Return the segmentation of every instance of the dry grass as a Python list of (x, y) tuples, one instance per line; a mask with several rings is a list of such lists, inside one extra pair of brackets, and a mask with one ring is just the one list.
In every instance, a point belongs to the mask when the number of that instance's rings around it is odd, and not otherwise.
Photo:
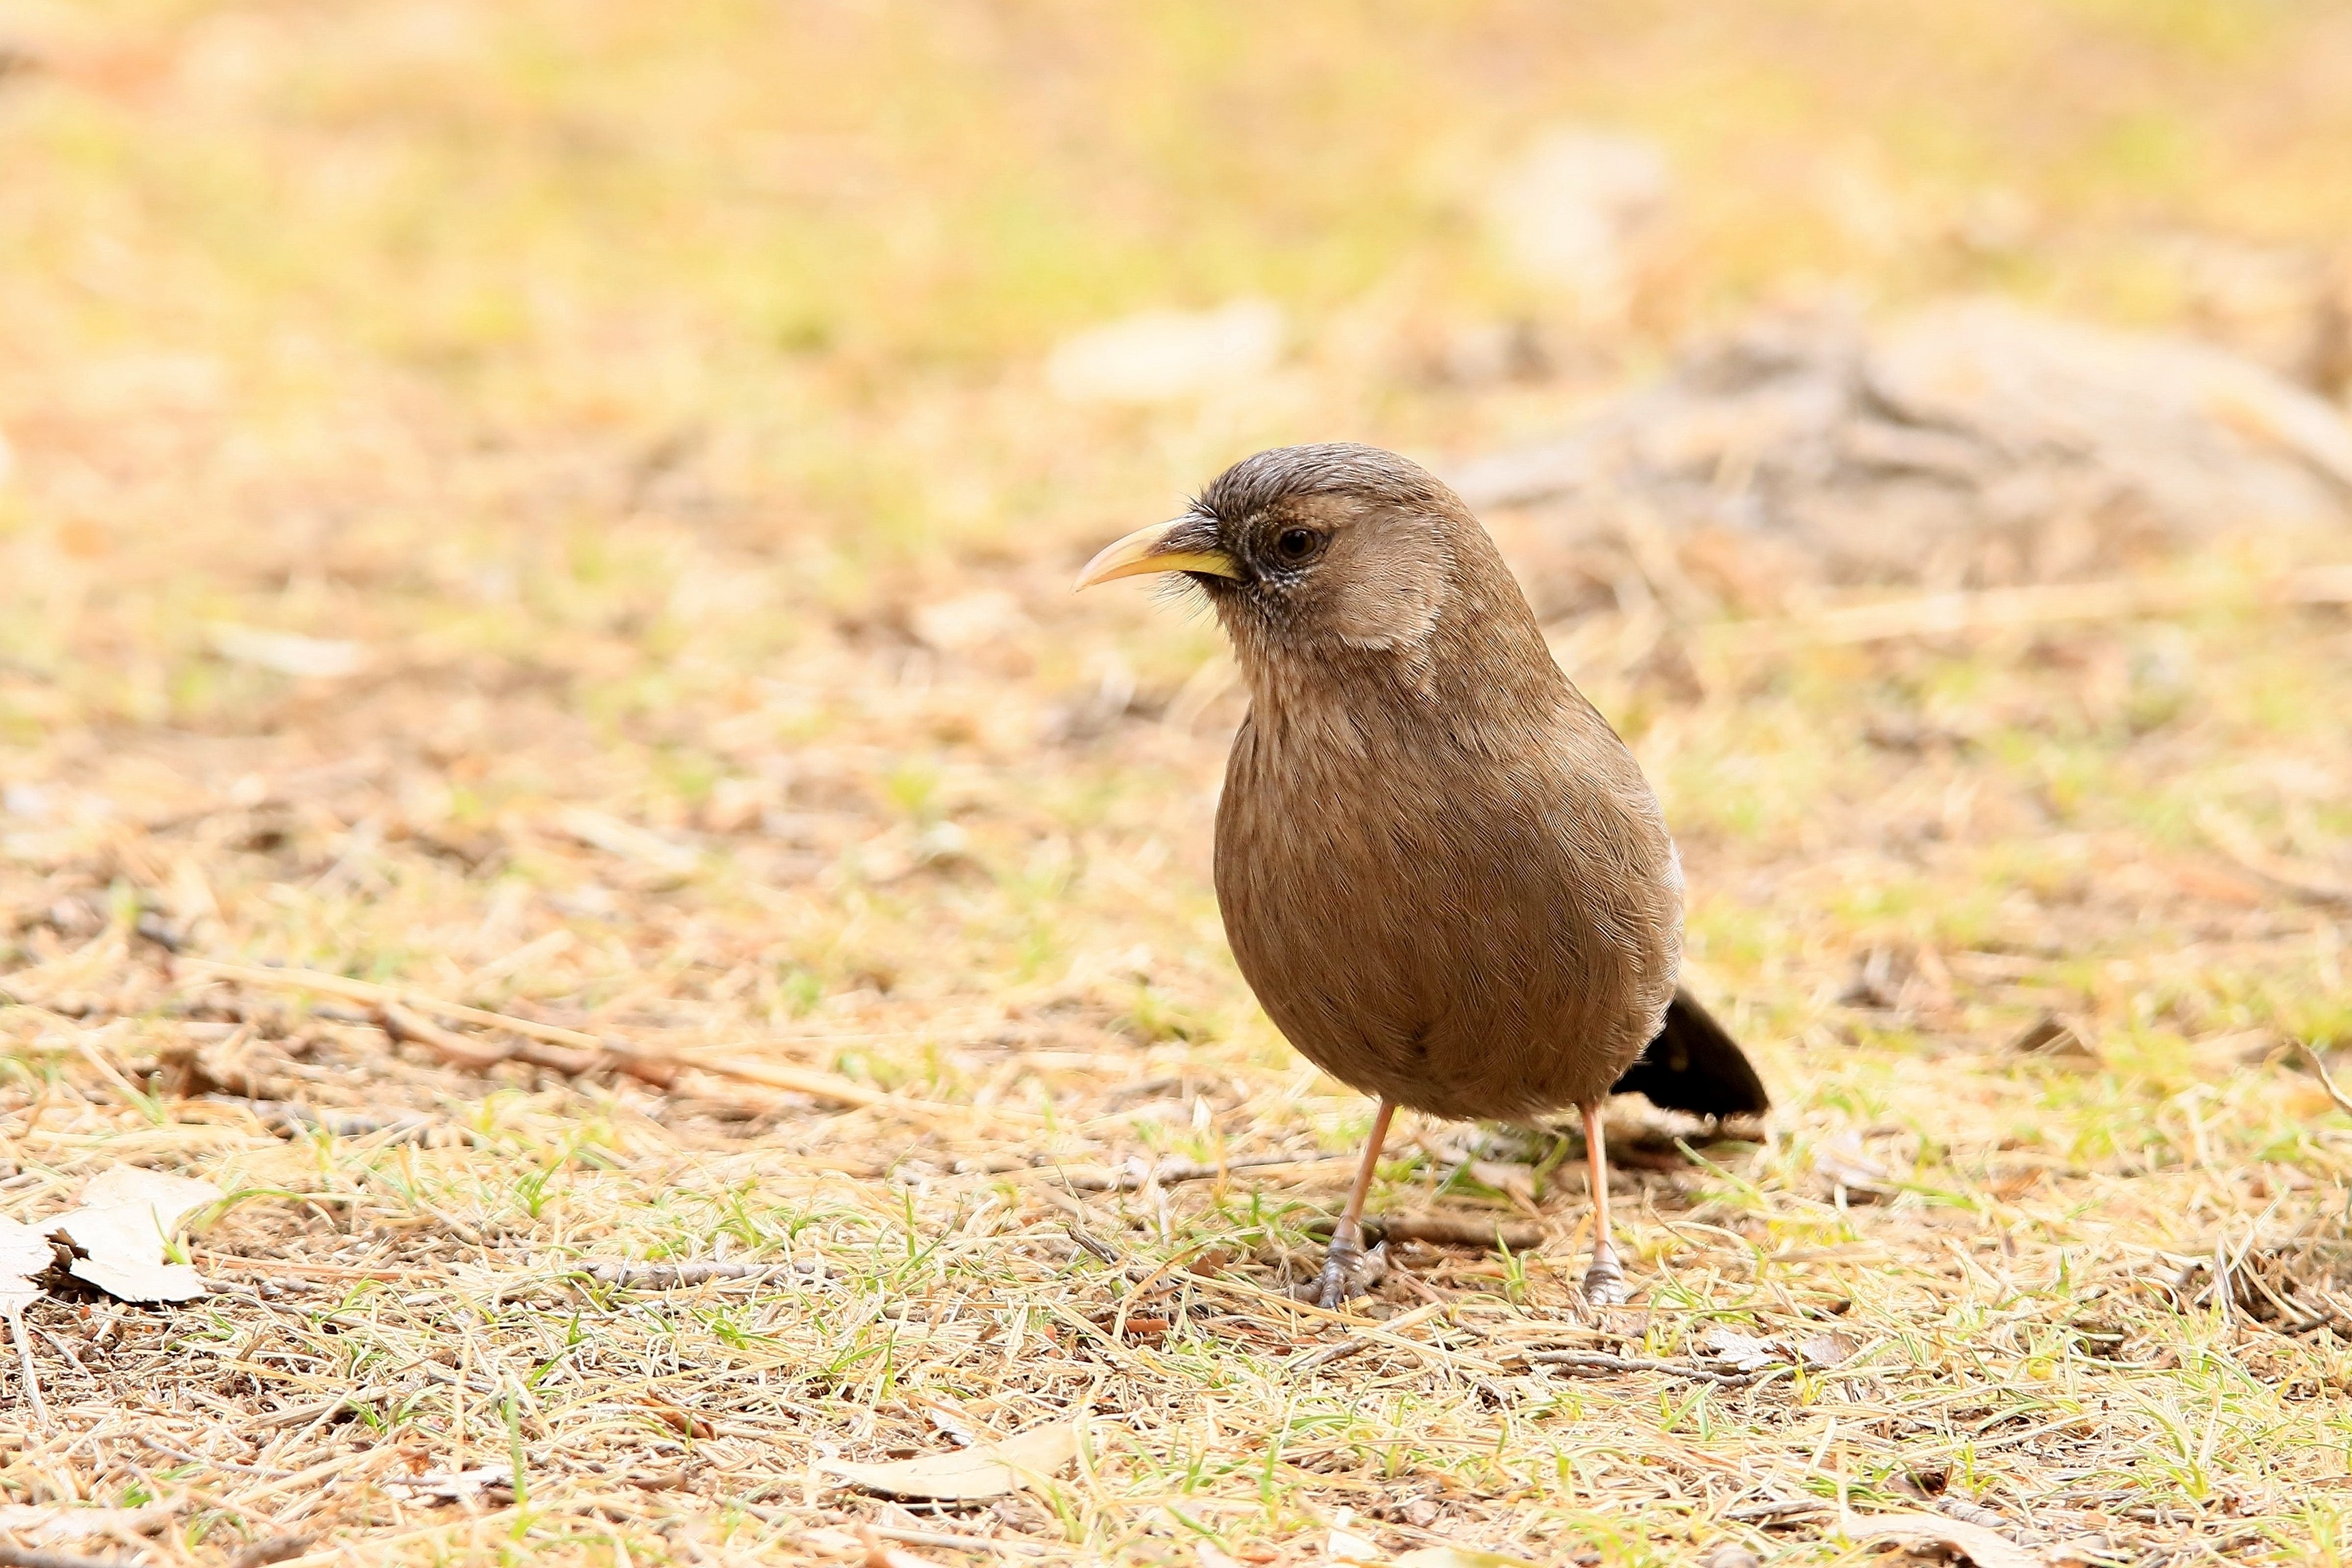
[[(1637, 1304), (1597, 1325), (1574, 1310), (1585, 1207), (1578, 1163), (1536, 1135), (1405, 1121), (1374, 1208), (1534, 1220), (1543, 1245), (1514, 1253), (1409, 1246), (1378, 1299), (1343, 1320), (1287, 1303), (1368, 1108), (1289, 1056), (1229, 966), (1204, 873), (1212, 793), (1237, 706), (1208, 627), (1130, 595), (1066, 595), (1083, 549), (1260, 442), (1344, 433), (1443, 455), (1538, 425), (1688, 328), (1802, 274), (1872, 279), (1892, 298), (1992, 280), (2168, 320), (2186, 304), (2166, 225), (2293, 241), (2341, 231), (2345, 28), (2330, 8), (1955, 6), (1930, 23), (1823, 5), (1549, 14), (1307, 8), (1249, 37), (1237, 10), (883, 7), (377, 5), (234, 11), (161, 4), (33, 17), (46, 73), (0, 80), (8, 163), (0, 418), (17, 456), (0, 529), (0, 1213), (45, 1215), (115, 1161), (198, 1173), (236, 1194), (194, 1242), (219, 1295), (178, 1310), (53, 1299), (28, 1314), (55, 1427), (33, 1428), (0, 1370), (0, 1487), (13, 1502), (168, 1503), (153, 1561), (223, 1563), (249, 1541), (309, 1537), (299, 1561), (777, 1562), (863, 1553), (853, 1523), (987, 1540), (1010, 1561), (1314, 1561), (1341, 1517), (1389, 1552), (1446, 1541), (1549, 1562), (1681, 1563), (1729, 1541), (1793, 1562), (1853, 1561), (1842, 1514), (1937, 1507), (2111, 1560), (2339, 1562), (2347, 1550), (2351, 1127), (2294, 1050), (2352, 1037), (2334, 879), (2352, 869), (2352, 631), (2339, 609), (2269, 606), (2256, 585), (2345, 547), (2252, 541), (2191, 563), (2164, 615), (1824, 648), (1729, 633), (1736, 570), (1558, 630), (1572, 672), (1635, 740), (1685, 847), (1696, 977), (1757, 1048), (1781, 1102), (1760, 1140), (1692, 1147), (1625, 1107), (1620, 1204)], [(1550, 380), (1462, 385), (1426, 374), (1431, 341), (1532, 302), (1486, 261), (1461, 215), (1471, 170), (1559, 112), (1653, 126), (1682, 163), (1685, 212), (1636, 313)], [(182, 953), (309, 965), (670, 1052), (764, 1058), (862, 1085), (859, 1108), (688, 1070), (672, 1089), (515, 1063), (460, 1071), (338, 998), (210, 981)], [(1132, 413), (1055, 405), (1034, 368), (1052, 334), (1111, 309), (1275, 290), (1302, 323), (1280, 374), (1202, 404)], [(933, 1518), (832, 1486), (821, 1468), (1077, 1418), (1083, 1454), (1052, 1486)], [(1685, 1376), (1722, 1327), (1828, 1344), (1750, 1381)], [(359, 642), (354, 673), (288, 677), (225, 625)], [(626, 1259), (762, 1266), (676, 1289), (598, 1277)], [(1993, 250), (1956, 232), (2015, 195), (2033, 221)], [(2047, 1013), (2072, 1031), (2036, 1054), (2007, 1048)]]

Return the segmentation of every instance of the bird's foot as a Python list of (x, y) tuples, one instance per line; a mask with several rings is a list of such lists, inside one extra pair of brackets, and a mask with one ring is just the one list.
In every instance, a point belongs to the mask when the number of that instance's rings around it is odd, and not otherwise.
[(1583, 1281), (1583, 1290), (1587, 1302), (1593, 1307), (1622, 1306), (1629, 1300), (1624, 1272), (1612, 1246), (1605, 1239), (1595, 1247), (1593, 1257)]
[(1362, 1246), (1360, 1230), (1353, 1226), (1336, 1228), (1327, 1249), (1326, 1261), (1314, 1288), (1313, 1301), (1326, 1310), (1338, 1310), (1354, 1295), (1361, 1294), (1385, 1274), (1387, 1258), (1385, 1242), (1367, 1251)]

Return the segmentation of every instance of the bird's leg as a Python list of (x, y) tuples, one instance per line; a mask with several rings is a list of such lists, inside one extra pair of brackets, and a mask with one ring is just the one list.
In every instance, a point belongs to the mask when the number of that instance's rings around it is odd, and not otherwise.
[(1623, 1273), (1611, 1237), (1607, 1160), (1600, 1101), (1580, 1107), (1587, 1151), (1593, 1230), (1593, 1256), (1583, 1282), (1585, 1297), (1592, 1306), (1622, 1305), (1628, 1300)]
[(1337, 1309), (1348, 1299), (1350, 1286), (1366, 1261), (1360, 1219), (1395, 1108), (1391, 1101), (1380, 1100), (1367, 1148), (1345, 1208), (1335, 1226), (1328, 1248), (1326, 1262), (1318, 1279), (1316, 1300), (1324, 1309)]

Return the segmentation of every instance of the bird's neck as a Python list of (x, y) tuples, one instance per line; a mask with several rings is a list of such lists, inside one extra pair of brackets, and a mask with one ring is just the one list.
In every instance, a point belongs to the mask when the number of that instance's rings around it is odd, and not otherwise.
[(1333, 641), (1298, 643), (1235, 628), (1234, 651), (1252, 696), (1252, 722), (1265, 739), (1285, 749), (1411, 751), (1444, 742), (1482, 752), (1506, 752), (1524, 735), (1553, 723), (1574, 697), (1513, 584), (1511, 604), (1489, 604), (1475, 594), (1454, 596), (1425, 637), (1411, 644), (1370, 647)]

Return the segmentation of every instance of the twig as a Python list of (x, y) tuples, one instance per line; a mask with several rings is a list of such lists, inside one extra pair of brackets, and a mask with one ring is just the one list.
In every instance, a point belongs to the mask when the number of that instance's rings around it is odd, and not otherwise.
[(1294, 1375), (1312, 1371), (1354, 1355), (1371, 1347), (1373, 1341), (1360, 1337), (1350, 1337), (1322, 1345), (1293, 1360), (1284, 1370)]
[(977, 1554), (993, 1552), (1029, 1555), (1041, 1553), (1043, 1549), (1036, 1544), (874, 1523), (861, 1524), (862, 1529), (881, 1539), (905, 1544), (959, 1551)]
[(20, 1307), (11, 1307), (5, 1313), (19, 1359), (20, 1373), (25, 1388), (26, 1399), (37, 1426), (46, 1430), (51, 1426), (51, 1415), (41, 1389)]
[(576, 1078), (601, 1070), (625, 1073), (660, 1089), (673, 1087), (679, 1068), (677, 1063), (605, 1043), (593, 1049), (578, 1049), (530, 1040), (491, 1046), (442, 1028), (395, 1003), (380, 1003), (375, 1016), (387, 1035), (427, 1046), (454, 1065), (479, 1071), (510, 1059)]
[[(1362, 1223), (1367, 1241), (1402, 1241), (1525, 1252), (1540, 1247), (1546, 1238), (1543, 1227), (1531, 1222), (1511, 1222), (1459, 1215), (1427, 1215), (1367, 1217)], [(1310, 1235), (1328, 1234), (1329, 1221), (1316, 1221), (1305, 1227)]]
[(231, 1560), (230, 1568), (263, 1568), (301, 1555), (319, 1539), (313, 1534), (286, 1534), (255, 1542), (237, 1552)]
[(373, 1267), (321, 1263), (295, 1259), (248, 1257), (199, 1247), (192, 1249), (191, 1259), (207, 1264), (208, 1269), (228, 1269), (264, 1274), (289, 1274), (302, 1279), (395, 1282), (424, 1279), (437, 1280), (446, 1277), (439, 1270), (413, 1267)]
[(1834, 1511), (1834, 1504), (1823, 1500), (1787, 1500), (1743, 1505), (1727, 1510), (1720, 1517), (1728, 1521), (1753, 1521), (1830, 1512)]
[[(830, 1073), (782, 1064), (650, 1050), (566, 1028), (457, 1004), (404, 989), (312, 970), (250, 965), (205, 958), (181, 960), (183, 969), (196, 976), (334, 995), (366, 1005), (388, 1028), (466, 1066), (516, 1059), (572, 1074), (609, 1067), (667, 1089), (680, 1069), (698, 1070), (860, 1109), (880, 1108), (915, 1114), (976, 1115), (972, 1109), (908, 1099)], [(530, 1045), (508, 1048), (477, 1044), (434, 1026), (423, 1015), (502, 1030), (543, 1046), (593, 1054), (587, 1057), (550, 1056)]]
[(391, 1002), (456, 1021), (499, 1028), (528, 1038), (584, 1049), (604, 1048), (605, 1041), (583, 1032), (457, 1004), (404, 989), (315, 970), (248, 964), (202, 957), (181, 959), (179, 968), (198, 974), (248, 984), (335, 995), (374, 1007)]
[(180, 1462), (199, 1465), (207, 1468), (270, 1480), (291, 1479), (298, 1472), (268, 1469), (239, 1463), (213, 1458), (172, 1446), (145, 1434), (134, 1431), (129, 1435), (142, 1446)]
[(320, 1131), (339, 1138), (357, 1138), (389, 1131), (396, 1133), (394, 1142), (419, 1141), (445, 1125), (468, 1142), (475, 1136), (471, 1130), (456, 1123), (443, 1123), (423, 1114), (388, 1117), (352, 1113), (326, 1113), (300, 1101), (261, 1100), (228, 1094), (213, 1094), (204, 1097), (207, 1101), (247, 1109), (260, 1121), (292, 1137)]
[[(2311, 1287), (2312, 1293), (2320, 1297), (2325, 1304), (2315, 1310), (2305, 1302), (2298, 1291), (2295, 1301), (2285, 1304), (2302, 1319), (2291, 1325), (2280, 1324), (2276, 1331), (2289, 1337), (2298, 1337), (2324, 1328), (2333, 1330), (2342, 1338), (2352, 1339), (2352, 1318), (2347, 1318), (2336, 1298), (2331, 1293)], [(2263, 1289), (2276, 1301), (2278, 1297), (2264, 1285)]]
[(2266, 881), (2312, 901), (2329, 904), (2352, 903), (2352, 880), (2274, 853), (2263, 847), (2244, 823), (2219, 806), (2208, 804), (2197, 809), (2196, 821), (2208, 838), (2231, 860)]
[(2316, 1051), (2307, 1043), (2298, 1039), (2294, 1042), (2308, 1058), (2315, 1071), (2326, 1092), (2337, 1108), (2348, 1114), (2352, 1114), (2352, 1100), (2334, 1080), (2326, 1066)]
[(392, 1001), (383, 1001), (378, 1004), (375, 1016), (386, 1034), (395, 1040), (411, 1042), (426, 1047), (453, 1065), (480, 1072), (513, 1058), (519, 1047), (474, 1042), (436, 1025)]
[(1326, 1309), (1293, 1296), (1276, 1292), (1239, 1279), (1181, 1268), (1173, 1276), (1202, 1289), (1238, 1298), (1255, 1304), (1281, 1309), (1293, 1316), (1341, 1324), (1356, 1328), (1380, 1328), (1380, 1322), (1351, 1312)]
[(1360, 1157), (1355, 1151), (1337, 1153), (1303, 1155), (1275, 1153), (1238, 1157), (1217, 1164), (1171, 1159), (1149, 1166), (1139, 1160), (1131, 1160), (1122, 1166), (1108, 1169), (1077, 1169), (1050, 1173), (1074, 1189), (1087, 1191), (1134, 1191), (1153, 1184), (1164, 1185), (1216, 1178), (1234, 1172), (1251, 1171), (1262, 1172), (1279, 1167), (1352, 1162)]
[(269, 1429), (298, 1426), (349, 1409), (356, 1411), (365, 1405), (393, 1396), (400, 1391), (385, 1385), (372, 1385), (322, 1401), (286, 1408), (253, 1416), (250, 1424), (257, 1427)]
[(1362, 1331), (1318, 1347), (1291, 1361), (1285, 1370), (1295, 1375), (1333, 1363), (1378, 1344), (1397, 1340), (1403, 1330), (1413, 1327), (1447, 1310), (1453, 1304), (1448, 1300), (1433, 1301), (1383, 1322), (1379, 1331)]
[[(456, 1064), (478, 1068), (513, 1058), (572, 1075), (602, 1069), (629, 1073), (662, 1089), (670, 1086), (681, 1064), (673, 1058), (645, 1052), (578, 1031), (457, 1004), (394, 987), (317, 971), (248, 965), (205, 958), (181, 960), (182, 967), (202, 976), (335, 995), (368, 1005), (390, 1034), (425, 1045)], [(418, 1016), (425, 1014), (509, 1032), (530, 1043), (507, 1047), (476, 1043), (442, 1029)], [(560, 1055), (545, 1051), (546, 1047), (559, 1047)]]
[(1745, 1386), (1771, 1374), (1776, 1369), (1766, 1369), (1752, 1373), (1734, 1373), (1685, 1365), (1666, 1361), (1625, 1357), (1600, 1352), (1563, 1350), (1534, 1352), (1528, 1357), (1529, 1363), (1599, 1371), (1652, 1372), (1728, 1386)]
[[(2314, 1319), (2306, 1309), (2287, 1300), (2263, 1279), (2259, 1269), (2242, 1268), (2238, 1274), (2240, 1282), (2268, 1300), (2279, 1315), (2269, 1323), (2274, 1331), (2292, 1337), (2323, 1325), (2327, 1321), (2324, 1317)], [(2269, 1248), (2269, 1256), (2274, 1258), (2284, 1258), (2284, 1247)]]
[(595, 1263), (576, 1270), (601, 1284), (630, 1289), (668, 1289), (725, 1280), (763, 1279), (776, 1275), (804, 1271), (793, 1263), (730, 1263), (716, 1261), (692, 1261), (677, 1264)]
[(1116, 1267), (1121, 1266), (1125, 1260), (1117, 1250), (1093, 1236), (1076, 1222), (1070, 1222), (1066, 1227), (1073, 1241), (1104, 1263)]

